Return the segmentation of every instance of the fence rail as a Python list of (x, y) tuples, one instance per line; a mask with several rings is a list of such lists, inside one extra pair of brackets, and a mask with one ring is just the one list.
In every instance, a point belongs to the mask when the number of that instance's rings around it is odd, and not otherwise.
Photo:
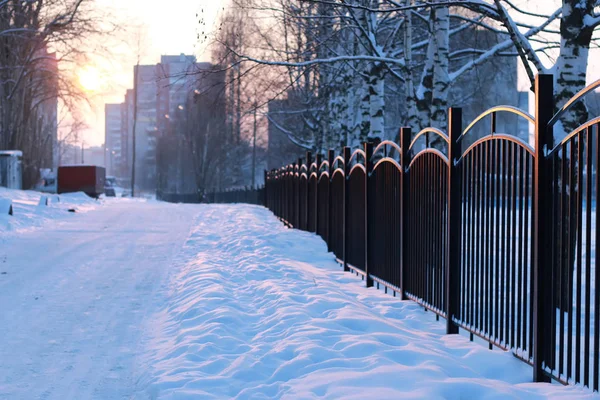
[[(600, 80), (581, 91), (554, 115), (553, 80), (551, 74), (536, 77), (536, 117), (510, 106), (498, 106), (484, 112), (463, 130), (460, 108), (448, 109), (448, 132), (428, 127), (413, 136), (409, 128), (401, 128), (398, 143), (386, 141), (375, 147), (370, 142), (353, 151), (346, 146), (339, 156), (329, 150), (326, 160), (307, 152), (306, 159), (265, 173), (264, 205), (289, 226), (318, 233), (346, 270), (352, 269), (362, 275), (367, 287), (377, 283), (406, 299), (414, 300), (446, 320), (446, 332), (451, 334), (463, 329), (500, 348), (511, 351), (519, 358), (532, 365), (534, 381), (548, 381), (552, 378), (561, 382), (583, 384), (598, 392), (600, 369), (600, 292), (596, 291), (600, 283), (596, 245), (598, 241), (596, 203), (600, 180), (596, 171), (600, 158), (600, 118), (592, 119), (554, 145), (553, 127), (578, 99), (600, 85)], [(536, 143), (533, 148), (515, 136), (496, 132), (497, 113), (512, 113), (534, 125)], [(474, 125), (490, 117), (490, 133), (463, 150), (461, 144)]]

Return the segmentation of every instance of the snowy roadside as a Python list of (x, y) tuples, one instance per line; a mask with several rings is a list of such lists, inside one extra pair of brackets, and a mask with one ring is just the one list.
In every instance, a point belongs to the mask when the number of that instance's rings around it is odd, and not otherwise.
[(139, 360), (136, 399), (257, 398), (471, 398), (598, 398), (597, 394), (580, 387), (531, 383), (531, 368), (507, 353), (469, 342), (465, 336), (444, 336), (444, 324), (412, 302), (400, 300), (375, 289), (364, 289), (359, 278), (343, 272), (318, 236), (284, 228), (268, 211), (260, 207), (240, 205), (228, 206), (202, 206), (196, 225), (182, 251), (171, 267), (169, 280), (157, 297), (159, 311), (147, 320), (142, 347), (146, 350)]
[[(102, 201), (97, 201), (89, 197), (83, 193), (77, 193), (63, 194), (59, 196), (33, 191), (12, 190), (0, 187), (0, 199), (7, 199), (11, 201), (13, 209), (13, 217), (6, 214), (0, 214), (0, 236), (5, 232), (21, 233), (42, 227), (47, 222), (51, 220), (56, 221), (61, 221), (68, 220), (73, 218), (73, 213), (68, 212), (69, 209), (74, 209), (79, 213), (84, 213), (96, 209), (102, 205)], [(44, 196), (48, 198), (48, 205), (40, 205), (40, 199)], [(58, 197), (59, 201), (55, 201)]]
[[(3, 239), (0, 231), (0, 399), (15, 400), (45, 399), (50, 400), (79, 399), (109, 400), (130, 398), (135, 386), (133, 375), (136, 356), (142, 352), (139, 347), (140, 329), (146, 316), (154, 311), (155, 291), (164, 283), (173, 258), (181, 249), (187, 238), (198, 211), (198, 207), (125, 199), (107, 199), (103, 207), (85, 200), (85, 204), (78, 203), (77, 207), (98, 207), (98, 211), (49, 215), (41, 227), (20, 233), (8, 232)], [(49, 213), (62, 211), (49, 209)]]

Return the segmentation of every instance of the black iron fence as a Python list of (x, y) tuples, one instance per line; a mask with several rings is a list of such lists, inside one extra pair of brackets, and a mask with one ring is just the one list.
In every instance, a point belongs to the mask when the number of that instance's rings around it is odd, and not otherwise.
[(204, 193), (200, 192), (196, 193), (169, 193), (158, 190), (156, 193), (157, 200), (173, 203), (188, 203), (192, 204), (207, 203), (241, 203), (261, 205), (265, 204), (264, 192), (265, 193), (264, 187), (248, 188), (241, 189), (232, 189), (224, 191)]
[[(584, 384), (597, 392), (599, 386), (600, 322), (600, 278), (596, 248), (598, 242), (596, 200), (600, 183), (596, 169), (600, 160), (599, 131), (600, 117), (591, 120), (554, 145), (553, 128), (573, 104), (600, 85), (599, 81), (585, 88), (554, 115), (552, 75), (539, 75), (536, 80), (536, 116), (510, 106), (494, 107), (483, 113), (463, 130), (460, 108), (448, 109), (448, 132), (428, 127), (413, 136), (409, 128), (401, 128), (399, 143), (384, 140), (375, 147), (370, 142), (352, 152), (347, 146), (338, 157), (330, 150), (326, 160), (308, 153), (306, 159), (265, 173), (264, 204), (288, 226), (317, 233), (323, 238), (344, 268), (362, 275), (367, 286), (378, 285), (405, 299), (412, 299), (445, 319), (447, 334), (456, 333), (461, 328), (497, 347), (514, 352), (515, 356), (532, 365), (534, 380)], [(511, 113), (525, 119), (535, 128), (534, 148), (517, 137), (495, 131), (497, 113)], [(460, 147), (463, 140), (484, 117), (490, 118), (490, 134), (477, 140), (465, 150)]]
[(213, 192), (208, 194), (207, 198), (209, 203), (243, 203), (259, 205), (265, 205), (265, 192), (264, 187), (249, 188), (249, 187), (244, 189), (233, 189), (220, 192)]

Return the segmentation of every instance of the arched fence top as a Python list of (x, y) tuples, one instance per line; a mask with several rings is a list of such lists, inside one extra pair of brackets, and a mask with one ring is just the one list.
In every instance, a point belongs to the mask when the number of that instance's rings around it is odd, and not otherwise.
[(550, 120), (548, 124), (549, 127), (552, 127), (574, 104), (584, 96), (600, 86), (600, 79), (587, 86), (581, 90), (570, 99), (565, 104)]
[(418, 133), (417, 134), (413, 139), (409, 146), (408, 151), (410, 151), (414, 146), (418, 139), (422, 136), (428, 133), (433, 133), (438, 136), (442, 138), (447, 144), (449, 143), (449, 139), (447, 135), (442, 131), (441, 130), (436, 128), (428, 127), (429, 128), (425, 128)]
[(525, 149), (530, 155), (535, 156), (535, 150), (527, 143), (521, 139), (512, 135), (504, 134), (490, 134), (492, 135), (487, 135), (479, 139), (469, 146), (462, 154), (459, 160), (457, 160), (457, 163), (460, 163), (465, 156), (469, 153), (476, 147), (481, 144), (488, 141), (495, 140), (504, 140), (509, 141), (515, 143)]
[(356, 158), (357, 163), (358, 161), (358, 157), (359, 155), (362, 156), (363, 160), (367, 161), (366, 160), (366, 156), (365, 152), (361, 149), (356, 149), (352, 154), (349, 160), (350, 165)]
[(379, 151), (385, 149), (385, 146), (389, 146), (396, 150), (399, 155), (401, 154), (401, 150), (400, 146), (396, 143), (392, 141), (388, 140), (385, 140), (380, 143), (377, 146), (373, 151), (372, 157), (372, 161), (375, 158)]
[[(461, 134), (458, 139), (459, 142), (463, 140), (463, 139), (472, 128), (485, 117), (491, 114), (495, 114), (499, 112), (503, 112), (513, 114), (521, 117), (527, 120), (530, 124), (535, 124), (535, 120), (533, 116), (526, 112), (518, 108), (513, 106), (504, 105), (501, 105), (490, 108), (482, 113), (473, 120)], [(496, 134), (493, 131), (492, 134)]]
[[(575, 129), (575, 130), (568, 134), (549, 152), (548, 156), (552, 156), (556, 152), (565, 144), (571, 140), (571, 139), (582, 131), (592, 126), (600, 123), (600, 117), (596, 117)], [(600, 129), (600, 125), (599, 127), (598, 129)]]
[(450, 164), (448, 159), (442, 152), (437, 149), (431, 148), (427, 148), (418, 153), (415, 157), (413, 157), (408, 167), (410, 169), (411, 169), (414, 163), (422, 156), (428, 153), (434, 154), (441, 158), (443, 162), (444, 162), (449, 166)]
[(334, 160), (332, 166), (333, 169), (335, 167), (338, 162), (340, 164), (338, 165), (344, 166), (344, 158), (341, 156), (336, 156)]
[(309, 171), (308, 170), (308, 169), (306, 164), (302, 164), (300, 167), (300, 171), (305, 172)]
[(312, 162), (314, 163), (311, 163), (309, 168), (309, 172), (313, 172), (317, 171), (317, 166), (316, 162)]
[(323, 171), (323, 173), (322, 171), (318, 177), (318, 182), (319, 182), (324, 178), (322, 177), (327, 177), (325, 178), (329, 179), (329, 172), (327, 171)]
[[(329, 168), (329, 161), (327, 160), (323, 160), (320, 165), (319, 167), (319, 171), (324, 171), (326, 172)], [(326, 167), (326, 169), (325, 170), (322, 168)]]
[(355, 169), (361, 169), (366, 175), (366, 169), (364, 165), (360, 164), (355, 164), (350, 170), (347, 178), (351, 178), (350, 177), (353, 173)]
[(385, 158), (381, 158), (375, 165), (374, 164), (373, 171), (376, 171), (379, 165), (385, 163), (390, 163), (394, 165), (398, 170), (398, 171), (403, 172), (402, 169), (402, 168), (398, 162), (394, 159), (390, 157), (383, 157)]
[(344, 169), (340, 168), (336, 168), (332, 173), (331, 177), (332, 179), (336, 176), (335, 175), (339, 173), (340, 174), (344, 177), (345, 175)]

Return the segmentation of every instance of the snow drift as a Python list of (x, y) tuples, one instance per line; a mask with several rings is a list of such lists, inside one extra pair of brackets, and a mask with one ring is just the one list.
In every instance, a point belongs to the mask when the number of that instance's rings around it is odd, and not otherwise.
[(158, 294), (155, 315), (147, 319), (135, 398), (187, 399), (208, 398), (498, 398), (597, 397), (591, 391), (579, 387), (531, 383), (531, 368), (508, 353), (471, 343), (465, 335), (444, 336), (444, 324), (411, 301), (402, 301), (373, 288), (365, 289), (359, 278), (342, 271), (320, 238), (311, 234), (284, 228), (269, 212), (259, 206), (203, 206), (191, 235), (171, 268), (169, 281)]

